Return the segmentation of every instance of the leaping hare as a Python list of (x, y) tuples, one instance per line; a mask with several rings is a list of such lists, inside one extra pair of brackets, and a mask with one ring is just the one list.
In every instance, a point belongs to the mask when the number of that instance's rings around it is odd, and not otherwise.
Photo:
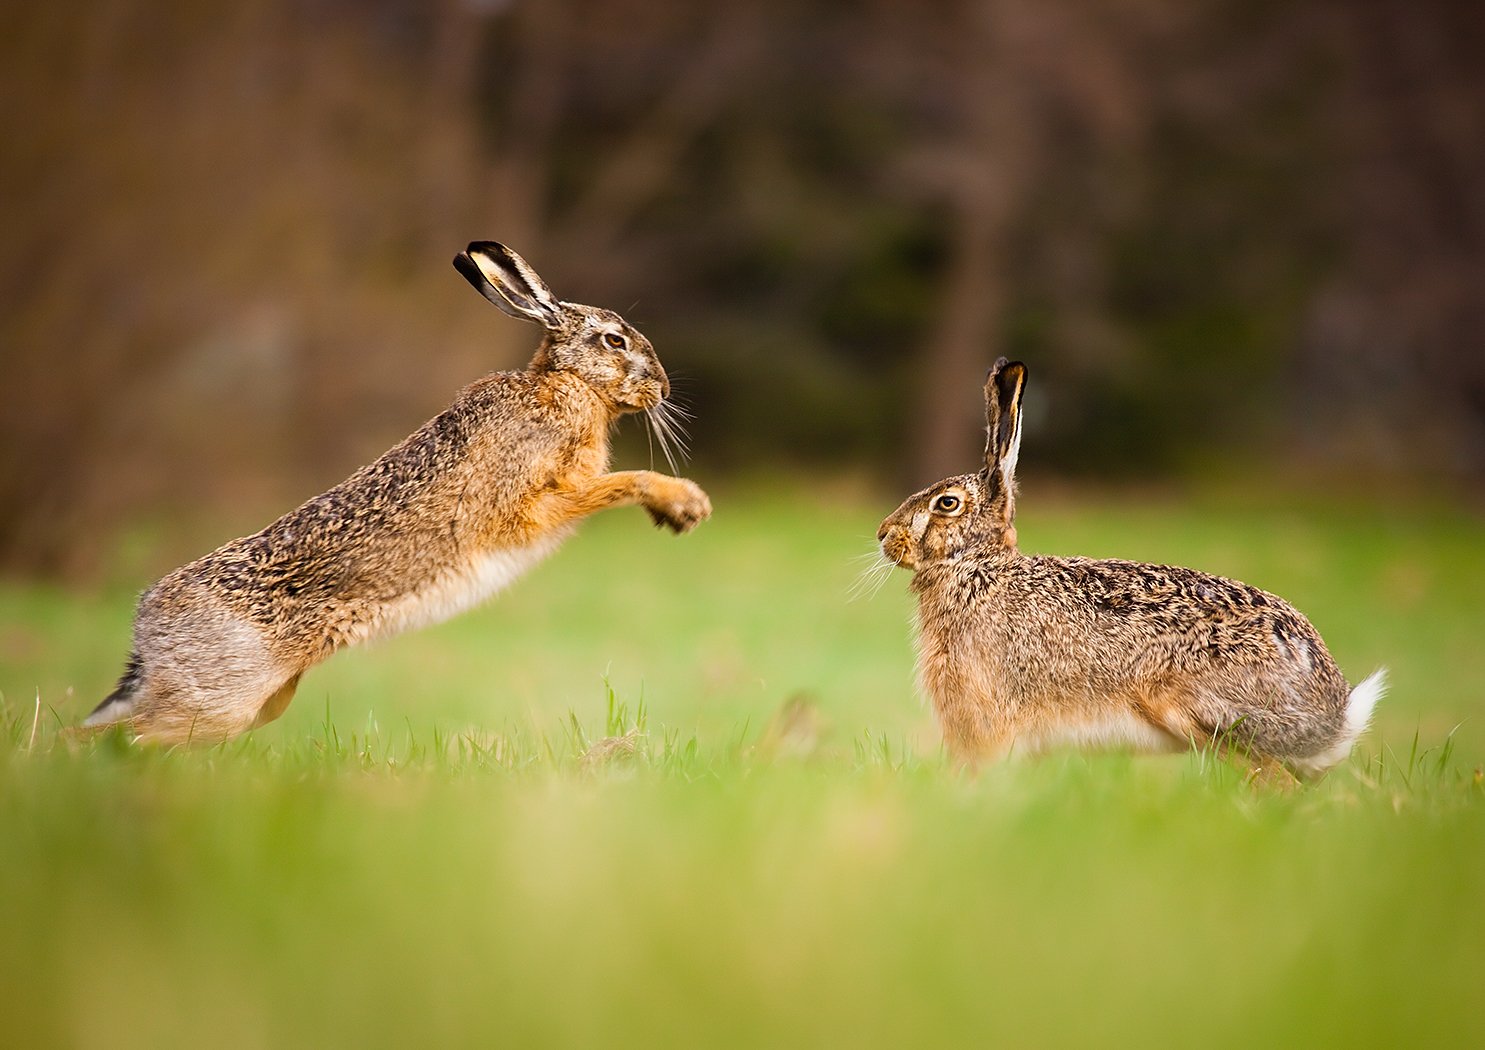
[(1311, 623), (1284, 600), (1245, 584), (1184, 568), (1112, 560), (1027, 556), (1015, 546), (1014, 489), (1027, 367), (1001, 358), (985, 384), (988, 437), (983, 471), (948, 478), (908, 498), (881, 526), (877, 537), (888, 560), (913, 571), (912, 589), (918, 597), (919, 672), (952, 756), (964, 763), (1063, 744), (1164, 751), (1211, 744), (1248, 754), (1262, 775), (1282, 774), (1280, 764), (1299, 774), (1317, 774), (1346, 758), (1386, 687), (1382, 670), (1351, 690)]
[(474, 242), (453, 260), (456, 267), (488, 300), (512, 317), (541, 325), (546, 332), (526, 371), (490, 374), (465, 388), (451, 405), (378, 460), (254, 534), (234, 541), (164, 577), (143, 595), (135, 618), (132, 653), (117, 687), (82, 724), (86, 728), (125, 723), (138, 737), (161, 742), (220, 741), (275, 719), (286, 709), (303, 672), (345, 646), (447, 618), (493, 595), (557, 547), (583, 517), (609, 507), (640, 503), (658, 524), (684, 533), (712, 513), (707, 495), (691, 481), (642, 470), (608, 473), (610, 427), (622, 414), (644, 410), (664, 439), (669, 381), (649, 341), (614, 311), (560, 301), (519, 255), (497, 242)]

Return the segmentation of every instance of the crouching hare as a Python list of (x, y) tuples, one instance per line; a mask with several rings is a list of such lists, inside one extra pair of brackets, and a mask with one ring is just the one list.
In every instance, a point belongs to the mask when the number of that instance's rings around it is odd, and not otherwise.
[(1014, 523), (1014, 476), (1021, 435), (1021, 403), (1028, 369), (1000, 359), (986, 381), (987, 443), (984, 470), (946, 479), (910, 497), (882, 523), (878, 536), (885, 557), (914, 573), (911, 587), (918, 597), (919, 673), (953, 757), (970, 765), (1014, 750), (1032, 752), (1058, 745), (1127, 747), (1146, 752), (1210, 745), (1246, 754), (1263, 777), (1317, 774), (1346, 758), (1385, 689), (1382, 670), (1351, 689), (1311, 624), (1284, 600), (1245, 584), (1183, 568), (1110, 560), (1030, 556), (1017, 551)]
[(161, 742), (220, 741), (275, 719), (286, 709), (303, 672), (345, 646), (447, 618), (488, 598), (556, 548), (583, 517), (606, 508), (640, 503), (657, 524), (684, 533), (712, 513), (707, 495), (691, 481), (642, 470), (608, 473), (610, 427), (624, 413), (645, 411), (667, 451), (669, 381), (648, 340), (614, 312), (558, 300), (522, 257), (497, 242), (475, 242), (453, 260), (457, 269), (486, 298), (510, 316), (542, 325), (546, 332), (526, 371), (490, 374), (464, 389), (448, 408), (373, 463), (253, 535), (240, 538), (166, 576), (142, 595), (134, 624), (133, 650), (118, 686), (83, 723), (84, 728), (124, 724), (140, 738)]

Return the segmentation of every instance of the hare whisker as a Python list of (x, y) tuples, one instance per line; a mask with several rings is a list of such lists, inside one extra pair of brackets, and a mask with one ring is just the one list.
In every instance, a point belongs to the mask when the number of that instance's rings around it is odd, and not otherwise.
[(649, 429), (653, 434), (672, 470), (678, 471), (678, 458), (684, 460), (689, 454), (689, 448), (682, 431), (678, 431), (677, 426), (669, 415), (666, 402), (661, 401), (645, 412), (649, 425)]
[(891, 577), (893, 565), (888, 564), (879, 567), (875, 570), (864, 593), (857, 596), (869, 601), (875, 598)]
[(666, 400), (659, 404), (660, 414), (665, 420), (675, 435), (683, 439), (689, 438), (685, 423), (695, 418), (692, 414), (676, 401)]
[(690, 450), (688, 437), (683, 428), (668, 416), (663, 416), (662, 420), (663, 426), (668, 438), (679, 448), (683, 456), (689, 456)]
[(648, 425), (646, 429), (647, 441), (651, 441), (651, 458), (653, 466), (653, 450), (654, 444), (658, 444), (665, 459), (674, 473), (678, 469), (675, 457), (664, 435), (656, 416), (648, 409), (645, 414)]
[[(673, 415), (674, 406), (663, 400), (647, 412), (651, 425), (664, 449), (675, 448), (681, 459), (688, 458), (690, 450), (685, 428)], [(675, 462), (667, 451), (667, 457), (674, 467)]]
[(648, 410), (645, 412), (648, 425), (644, 428), (646, 436), (649, 464), (651, 471), (655, 466), (654, 454), (655, 440), (653, 436), (653, 421), (650, 419)]
[(847, 592), (848, 601), (853, 602), (863, 598), (869, 600), (875, 596), (890, 577), (894, 564), (879, 551), (861, 556), (852, 560), (859, 561), (866, 557), (871, 557), (871, 561), (859, 574)]

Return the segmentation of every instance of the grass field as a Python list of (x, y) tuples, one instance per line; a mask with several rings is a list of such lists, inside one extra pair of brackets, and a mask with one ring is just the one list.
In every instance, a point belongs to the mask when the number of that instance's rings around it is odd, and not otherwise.
[(1233, 500), (1026, 500), (1019, 531), (1028, 550), (1170, 560), (1236, 576), (1284, 595), (1312, 617), (1352, 681), (1385, 662), (1394, 688), (1358, 755), (1320, 784), (1292, 794), (1255, 793), (1235, 768), (1199, 757), (1055, 756), (961, 777), (941, 759), (935, 727), (914, 693), (905, 573), (870, 600), (845, 601), (888, 498), (722, 491), (715, 520), (683, 539), (655, 533), (637, 511), (607, 514), (489, 607), (432, 630), (340, 656), (308, 676), (284, 720), (237, 743), (189, 752), (134, 750), (108, 739), (74, 751), (55, 743), (58, 719), (77, 719), (110, 687), (126, 650), (133, 592), (168, 566), (137, 555), (111, 586), (86, 594), (10, 584), (0, 596), (0, 1045), (142, 1047), (661, 1045), (702, 1046), (991, 1045), (1485, 1046), (1485, 724), (1485, 547), (1480, 519), (1455, 511)]

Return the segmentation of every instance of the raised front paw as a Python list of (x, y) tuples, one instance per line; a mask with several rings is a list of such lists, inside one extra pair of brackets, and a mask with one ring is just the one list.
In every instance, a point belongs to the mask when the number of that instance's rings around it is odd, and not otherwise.
[(657, 526), (667, 527), (677, 533), (684, 533), (711, 515), (711, 504), (705, 492), (694, 483), (686, 479), (666, 478), (663, 488), (653, 493), (652, 498), (646, 501), (646, 510)]

